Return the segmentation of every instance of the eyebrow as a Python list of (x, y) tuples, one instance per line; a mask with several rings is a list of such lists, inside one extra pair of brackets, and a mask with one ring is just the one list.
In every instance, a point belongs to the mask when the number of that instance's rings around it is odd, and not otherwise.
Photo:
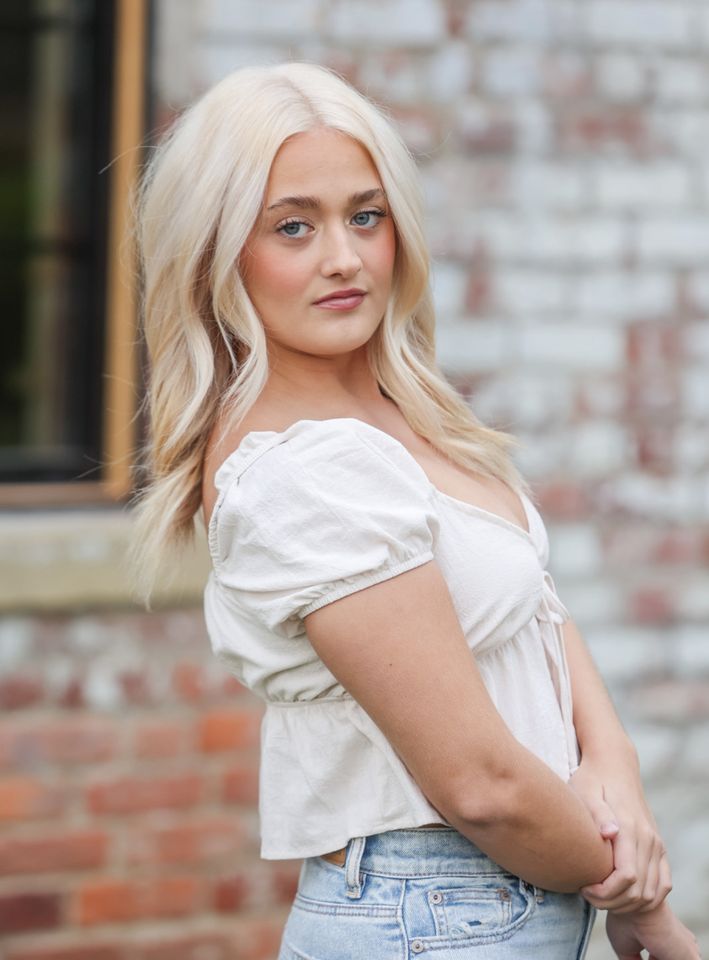
[[(317, 209), (321, 207), (321, 203), (318, 197), (293, 195), (280, 198), (266, 209), (269, 211), (287, 206), (292, 206), (301, 209)], [(380, 188), (372, 189), (352, 194), (348, 199), (348, 204), (352, 206), (379, 198), (386, 199), (384, 191)]]

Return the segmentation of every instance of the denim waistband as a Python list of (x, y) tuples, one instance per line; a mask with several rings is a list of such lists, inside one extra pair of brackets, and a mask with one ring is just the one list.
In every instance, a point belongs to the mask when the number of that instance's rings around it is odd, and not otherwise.
[(455, 829), (443, 827), (435, 829), (415, 828), (394, 830), (350, 840), (347, 847), (347, 864), (354, 868), (353, 859), (362, 871), (383, 876), (416, 877), (431, 875), (499, 875), (507, 872)]

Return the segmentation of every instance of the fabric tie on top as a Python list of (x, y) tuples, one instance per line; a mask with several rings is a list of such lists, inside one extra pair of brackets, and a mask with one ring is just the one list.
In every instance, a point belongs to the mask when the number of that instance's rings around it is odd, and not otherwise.
[(570, 617), (569, 612), (558, 596), (552, 576), (546, 569), (543, 573), (543, 590), (536, 616), (540, 624), (540, 631), (552, 678), (557, 695), (565, 732), (569, 768), (572, 774), (578, 765), (576, 751), (576, 734), (573, 722), (573, 713), (571, 683), (565, 650), (562, 626)]

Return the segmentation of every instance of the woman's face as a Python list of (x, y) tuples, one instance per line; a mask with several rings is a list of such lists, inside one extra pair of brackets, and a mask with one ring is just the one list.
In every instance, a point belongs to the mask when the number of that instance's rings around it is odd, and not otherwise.
[(395, 232), (379, 176), (369, 154), (358, 142), (332, 129), (320, 128), (293, 136), (283, 144), (272, 165), (261, 216), (247, 242), (239, 263), (246, 289), (261, 318), (271, 348), (281, 356), (290, 352), (326, 357), (346, 354), (365, 345), (383, 318), (390, 293), (396, 245)]

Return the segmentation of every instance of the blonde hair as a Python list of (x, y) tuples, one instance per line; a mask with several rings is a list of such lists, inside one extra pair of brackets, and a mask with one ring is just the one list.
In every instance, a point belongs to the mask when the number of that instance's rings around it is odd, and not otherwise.
[(170, 547), (190, 541), (200, 505), (204, 454), (215, 423), (225, 414), (229, 427), (238, 423), (257, 399), (269, 375), (264, 331), (235, 264), (260, 213), (271, 165), (285, 139), (318, 126), (333, 128), (353, 138), (368, 150), (385, 190), (398, 238), (391, 298), (382, 321), (367, 347), (370, 367), (383, 392), (396, 403), (412, 429), (455, 462), (524, 490), (526, 486), (507, 454), (512, 437), (480, 425), (459, 393), (441, 375), (435, 363), (433, 307), (429, 287), (429, 257), (423, 233), (423, 206), (415, 160), (381, 111), (334, 73), (317, 65), (293, 62), (275, 66), (242, 68), (225, 77), (182, 114), (150, 159), (136, 194), (137, 232), (143, 278), (144, 331), (150, 370), (146, 401), (149, 411), (149, 437), (146, 449), (147, 483), (138, 495), (132, 565), (139, 591), (147, 602), (157, 573)]

